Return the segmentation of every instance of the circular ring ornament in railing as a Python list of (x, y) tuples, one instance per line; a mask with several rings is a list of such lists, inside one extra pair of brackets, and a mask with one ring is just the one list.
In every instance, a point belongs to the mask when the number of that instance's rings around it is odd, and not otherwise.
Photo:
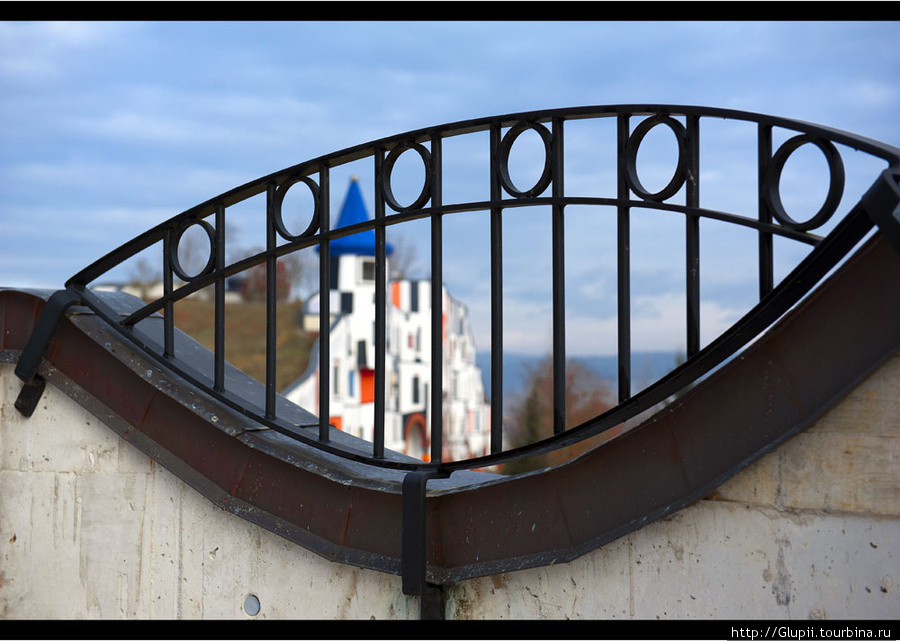
[[(294, 175), (284, 181), (277, 189), (275, 193), (272, 212), (272, 221), (278, 234), (288, 241), (295, 241), (313, 234), (318, 230), (320, 217), (319, 192), (318, 186), (313, 180), (306, 176)], [(309, 189), (313, 199), (313, 213), (310, 223), (304, 231), (299, 234), (292, 234), (287, 228), (283, 219), (283, 203), (289, 189), (299, 182), (304, 183)]]
[[(420, 209), (427, 203), (431, 196), (432, 167), (430, 151), (418, 142), (403, 142), (394, 147), (389, 153), (385, 160), (382, 170), (382, 186), (384, 201), (395, 211), (399, 213)], [(422, 160), (425, 171), (425, 179), (420, 193), (412, 204), (405, 206), (398, 203), (391, 188), (391, 178), (395, 163), (404, 152), (411, 149), (416, 151)]]
[[(175, 230), (172, 242), (172, 250), (169, 255), (169, 259), (170, 265), (174, 273), (184, 282), (189, 282), (206, 275), (212, 272), (215, 265), (216, 248), (215, 232), (212, 226), (206, 220), (190, 220), (183, 223), (180, 227)], [(181, 241), (187, 231), (194, 226), (199, 226), (207, 235), (209, 242), (209, 256), (205, 265), (197, 274), (189, 275), (181, 264), (178, 255), (178, 248)]]
[[(642, 199), (657, 202), (665, 201), (679, 191), (686, 180), (685, 163), (685, 151), (687, 135), (685, 127), (678, 121), (666, 115), (656, 115), (643, 120), (634, 130), (627, 140), (625, 152), (626, 156), (625, 179), (630, 189)], [(678, 158), (675, 171), (669, 183), (662, 189), (656, 192), (650, 192), (644, 188), (637, 174), (636, 164), (638, 151), (644, 138), (652, 129), (660, 124), (664, 124), (672, 131), (675, 136), (678, 147)]]
[[(550, 158), (551, 152), (552, 135), (548, 129), (540, 123), (530, 122), (520, 122), (512, 127), (502, 138), (499, 149), (499, 180), (505, 191), (515, 198), (526, 198), (538, 196), (546, 190), (550, 183), (552, 175)], [(540, 137), (544, 146), (544, 163), (541, 175), (534, 185), (529, 190), (521, 191), (516, 188), (509, 174), (509, 155), (512, 147), (517, 138), (527, 130), (535, 131)]]
[[(845, 177), (844, 168), (840, 153), (831, 142), (808, 134), (796, 136), (786, 141), (775, 153), (767, 170), (764, 193), (773, 214), (785, 227), (798, 231), (808, 231), (816, 228), (827, 222), (835, 212), (843, 195)], [(792, 153), (805, 144), (812, 144), (821, 150), (828, 164), (830, 175), (830, 182), (826, 199), (816, 214), (804, 222), (797, 221), (787, 214), (782, 202), (780, 192), (781, 176), (785, 165)]]

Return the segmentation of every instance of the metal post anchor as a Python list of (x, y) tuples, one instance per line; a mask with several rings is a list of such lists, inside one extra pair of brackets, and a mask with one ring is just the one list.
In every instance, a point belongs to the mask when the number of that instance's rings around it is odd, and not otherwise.
[(31, 416), (41, 397), (45, 387), (44, 381), (36, 372), (44, 351), (52, 338), (58, 324), (68, 307), (81, 302), (80, 296), (72, 290), (58, 290), (50, 296), (41, 313), (15, 368), (15, 375), (23, 381), (24, 385), (15, 402), (16, 409), (27, 418)]
[(403, 594), (420, 596), (420, 615), (422, 620), (440, 620), (444, 618), (444, 605), (443, 592), (440, 586), (428, 583), (426, 579), (426, 488), (428, 480), (435, 478), (447, 478), (450, 473), (433, 470), (409, 472), (404, 478), (402, 491), (401, 568)]
[(861, 200), (870, 219), (876, 224), (895, 250), (900, 254), (900, 167), (892, 167), (883, 171), (879, 178)]

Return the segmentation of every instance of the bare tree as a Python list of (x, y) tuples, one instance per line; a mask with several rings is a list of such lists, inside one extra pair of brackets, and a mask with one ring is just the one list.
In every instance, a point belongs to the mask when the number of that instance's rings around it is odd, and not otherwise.
[(161, 280), (160, 271), (152, 266), (149, 260), (145, 256), (139, 258), (134, 265), (130, 273), (129, 285), (137, 290), (141, 299), (148, 300), (150, 296), (150, 290), (153, 285)]
[[(551, 392), (553, 388), (553, 359), (547, 356), (537, 364), (528, 368), (526, 391), (517, 399), (509, 420), (511, 427), (511, 446), (516, 447), (540, 440), (553, 435), (553, 401)], [(566, 363), (565, 408), (566, 415), (565, 428), (570, 429), (602, 413), (615, 405), (614, 395), (610, 383), (576, 360), (570, 360)], [(616, 427), (598, 436), (568, 447), (530, 458), (511, 462), (504, 466), (504, 473), (515, 474), (560, 464), (585, 452), (622, 431), (622, 427)]]
[(313, 252), (306, 250), (300, 250), (279, 258), (279, 264), (284, 264), (287, 274), (293, 290), (299, 298), (303, 299), (314, 292), (318, 284), (318, 261)]
[[(261, 263), (248, 270), (243, 281), (242, 292), (243, 299), (248, 302), (262, 302), (266, 300), (268, 284), (268, 269), (266, 263)], [(281, 301), (288, 301), (291, 291), (291, 283), (287, 268), (283, 262), (277, 261), (275, 267), (275, 284), (276, 300)]]
[(402, 236), (392, 236), (391, 243), (393, 250), (389, 261), (390, 267), (390, 272), (389, 277), (394, 280), (400, 280), (413, 277), (418, 269), (418, 258), (415, 244)]

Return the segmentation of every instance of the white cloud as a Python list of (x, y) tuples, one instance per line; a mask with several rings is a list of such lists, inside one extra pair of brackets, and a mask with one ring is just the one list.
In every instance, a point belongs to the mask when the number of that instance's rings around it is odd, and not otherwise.
[[(683, 294), (672, 292), (651, 295), (635, 296), (632, 302), (631, 339), (633, 351), (686, 351), (685, 299)], [(552, 311), (550, 305), (516, 298), (504, 298), (504, 351), (537, 354), (549, 353), (552, 346)], [(600, 312), (589, 314), (568, 308), (566, 318), (566, 352), (571, 356), (616, 354), (618, 339), (618, 322), (614, 312), (605, 315)], [(704, 300), (700, 306), (701, 332), (701, 345), (706, 345), (728, 329), (747, 311), (747, 307), (734, 307), (718, 301)], [(491, 342), (490, 297), (481, 295), (474, 298), (460, 299), (468, 308), (478, 350), (489, 350)]]
[[(684, 351), (686, 343), (685, 332), (685, 300), (683, 295), (671, 292), (657, 295), (635, 297), (632, 303), (631, 342), (633, 351)], [(570, 315), (567, 319), (567, 352), (574, 354), (606, 354), (615, 353), (617, 342), (617, 319), (614, 315), (603, 318), (583, 315)], [(714, 301), (703, 301), (700, 306), (701, 332), (701, 344), (705, 345), (730, 327), (742, 314), (744, 310), (724, 306)]]
[(0, 76), (33, 82), (51, 80), (64, 77), (71, 62), (71, 56), (79, 51), (96, 50), (122, 31), (123, 25), (115, 23), (70, 21), (72, 22), (0, 22)]
[(47, 189), (68, 194), (58, 205), (58, 209), (83, 208), (90, 210), (90, 220), (94, 222), (104, 206), (112, 202), (146, 209), (152, 203), (172, 206), (167, 218), (254, 178), (237, 170), (199, 166), (188, 163), (146, 161), (127, 164), (76, 156), (72, 158), (53, 162), (22, 162), (4, 168), (5, 179), (18, 190), (22, 186), (30, 186), (34, 191), (24, 196), (30, 201), (32, 210), (45, 204), (49, 198)]
[(108, 111), (83, 111), (66, 119), (73, 132), (96, 139), (145, 145), (183, 147), (207, 145), (222, 149), (251, 144), (257, 147), (285, 145), (287, 140), (300, 140), (314, 133), (328, 121), (328, 113), (324, 105), (296, 98), (282, 97), (266, 98), (262, 96), (228, 91), (213, 93), (202, 91), (178, 90), (161, 86), (144, 85), (117, 90), (117, 98)]
[(897, 86), (895, 77), (894, 82), (888, 82), (883, 79), (859, 78), (846, 92), (842, 92), (845, 97), (851, 97), (854, 104), (877, 108), (888, 108), (895, 107), (900, 99), (900, 91)]

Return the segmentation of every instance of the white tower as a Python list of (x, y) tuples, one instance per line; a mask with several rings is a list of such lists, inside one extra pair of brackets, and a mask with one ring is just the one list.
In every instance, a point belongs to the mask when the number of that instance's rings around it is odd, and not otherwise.
[[(320, 341), (327, 335), (330, 347), (330, 414), (329, 421), (333, 426), (370, 441), (374, 434), (375, 286), (375, 232), (370, 230), (333, 240), (330, 244), (330, 274), (331, 290), (328, 294), (332, 319), (327, 332), (320, 331)], [(404, 279), (388, 283), (385, 316), (386, 343), (385, 364), (385, 447), (428, 460), (430, 445), (429, 438), (431, 422), (430, 365), (431, 281)], [(480, 370), (475, 364), (475, 350), (465, 306), (452, 299), (442, 286), (443, 333), (442, 393), (443, 459), (448, 460), (485, 454), (489, 441), (490, 410), (485, 400)], [(305, 375), (282, 393), (288, 399), (317, 414), (319, 382), (318, 359), (313, 357)], [(369, 220), (356, 178), (351, 181), (335, 229)], [(319, 293), (307, 302), (308, 313), (317, 308)], [(392, 247), (386, 246), (386, 255), (392, 254)]]

